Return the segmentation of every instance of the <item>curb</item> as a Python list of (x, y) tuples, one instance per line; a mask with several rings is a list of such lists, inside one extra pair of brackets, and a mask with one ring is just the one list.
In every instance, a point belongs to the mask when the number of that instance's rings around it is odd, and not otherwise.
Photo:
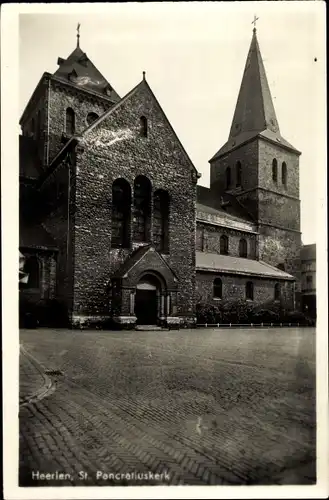
[(39, 361), (35, 358), (20, 344), (20, 354), (28, 358), (35, 368), (41, 375), (44, 381), (43, 385), (33, 394), (19, 399), (19, 408), (28, 404), (32, 404), (42, 399), (55, 390), (55, 384), (49, 376), (45, 373), (45, 369)]

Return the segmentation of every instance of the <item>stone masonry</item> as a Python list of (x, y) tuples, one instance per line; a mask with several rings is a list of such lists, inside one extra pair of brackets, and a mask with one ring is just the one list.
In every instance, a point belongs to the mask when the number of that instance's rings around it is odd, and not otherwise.
[[(246, 281), (253, 280), (255, 305), (267, 303), (273, 297), (275, 282), (282, 282), (282, 299), (288, 309), (299, 307), (300, 279), (300, 247), (299, 152), (281, 136), (261, 57), (255, 29), (228, 140), (210, 160), (211, 180), (210, 189), (196, 185), (199, 175), (184, 149), (145, 78), (121, 99), (79, 46), (66, 59), (58, 58), (59, 67), (54, 74), (44, 73), (24, 111), (20, 123), (23, 133), (20, 172), (20, 226), (31, 236), (27, 242), (21, 237), (20, 248), (25, 256), (39, 255), (41, 251), (53, 256), (51, 260), (40, 260), (40, 292), (22, 290), (22, 294), (54, 301), (65, 311), (66, 321), (73, 326), (104, 325), (115, 322), (121, 326), (136, 326), (138, 304), (156, 296), (152, 320), (159, 325), (195, 325), (196, 304), (201, 300), (213, 302), (213, 283), (216, 276), (223, 279), (223, 299), (238, 300), (245, 298)], [(207, 273), (196, 271), (196, 251), (219, 255), (217, 268)], [(131, 192), (125, 200), (124, 222), (117, 222), (120, 212), (112, 197), (114, 183), (119, 181)], [(142, 199), (149, 212), (138, 213), (136, 179), (142, 178), (148, 183), (148, 197)], [(232, 269), (228, 270), (221, 259), (221, 236), (228, 238), (228, 254)], [(242, 272), (241, 256), (256, 261), (252, 275)], [(271, 278), (263, 278), (258, 260), (273, 266)], [(159, 192), (166, 195), (166, 212), (159, 212)], [(142, 219), (146, 229), (142, 237), (135, 232)], [(247, 256), (240, 252), (242, 238), (247, 241)], [(115, 240), (124, 228), (124, 239), (118, 245)], [(273, 160), (277, 161), (277, 178), (273, 173)], [(159, 249), (159, 237), (165, 238), (166, 244)]]

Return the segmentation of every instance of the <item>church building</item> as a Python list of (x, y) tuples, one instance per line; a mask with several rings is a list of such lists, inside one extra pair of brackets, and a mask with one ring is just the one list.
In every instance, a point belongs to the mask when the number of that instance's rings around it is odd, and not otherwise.
[(49, 320), (62, 313), (63, 321), (74, 327), (111, 325), (130, 329), (143, 324), (177, 327), (195, 325), (198, 303), (218, 304), (222, 301), (246, 301), (256, 305), (279, 302), (288, 310), (298, 309), (300, 300), (300, 248), (299, 152), (281, 135), (254, 27), (250, 47), (228, 139), (210, 159), (210, 189), (197, 184), (200, 177), (143, 74), (142, 80), (122, 98), (81, 49), (78, 34), (77, 46), (67, 58), (58, 57), (58, 68), (53, 74), (43, 73), (20, 119), (20, 252), (25, 259), (24, 268), (27, 282), (20, 291), (20, 300), (43, 307)]

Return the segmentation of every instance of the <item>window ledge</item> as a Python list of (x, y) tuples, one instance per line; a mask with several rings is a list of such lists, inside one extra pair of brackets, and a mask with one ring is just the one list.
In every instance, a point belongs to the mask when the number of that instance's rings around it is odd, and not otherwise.
[(213, 300), (217, 301), (221, 301), (223, 299), (219, 297), (213, 297)]

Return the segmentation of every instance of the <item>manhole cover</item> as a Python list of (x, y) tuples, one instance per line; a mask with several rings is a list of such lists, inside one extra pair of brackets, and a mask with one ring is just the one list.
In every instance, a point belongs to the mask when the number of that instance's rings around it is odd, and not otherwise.
[(64, 374), (61, 370), (57, 369), (51, 369), (49, 370), (45, 370), (45, 374), (49, 375), (58, 376), (63, 376)]

